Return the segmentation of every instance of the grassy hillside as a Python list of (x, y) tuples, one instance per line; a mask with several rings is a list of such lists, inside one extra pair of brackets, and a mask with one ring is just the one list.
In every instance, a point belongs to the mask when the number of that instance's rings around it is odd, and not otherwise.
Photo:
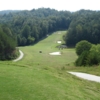
[[(77, 57), (74, 49), (68, 49), (59, 50), (56, 46), (60, 44), (56, 44), (58, 40), (62, 40), (62, 35), (65, 34), (65, 31), (60, 32), (59, 30), (59, 32), (55, 32), (55, 33), (47, 37), (47, 38), (32, 46), (19, 47), (24, 52), (25, 56), (24, 57), (21, 61), (15, 62), (9, 61), (11, 62), (0, 62), (0, 100), (99, 100), (100, 98), (100, 94), (99, 96), (100, 90), (100, 83), (92, 82), (81, 79), (67, 73), (67, 71), (81, 71), (95, 74), (100, 75), (99, 71), (100, 69), (100, 67), (99, 66), (93, 67), (75, 67), (73, 64), (73, 63)], [(57, 52), (55, 51), (60, 51), (62, 55), (60, 56), (52, 56), (48, 54), (52, 52)], [(42, 53), (38, 53), (41, 49)]]

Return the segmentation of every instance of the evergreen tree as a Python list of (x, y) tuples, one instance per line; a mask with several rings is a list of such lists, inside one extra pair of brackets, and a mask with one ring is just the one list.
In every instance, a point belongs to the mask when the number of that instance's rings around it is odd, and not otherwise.
[(0, 60), (8, 60), (14, 58), (16, 55), (12, 52), (14, 52), (16, 46), (16, 42), (13, 38), (8, 35), (8, 33), (3, 32), (3, 28), (1, 26), (0, 29)]

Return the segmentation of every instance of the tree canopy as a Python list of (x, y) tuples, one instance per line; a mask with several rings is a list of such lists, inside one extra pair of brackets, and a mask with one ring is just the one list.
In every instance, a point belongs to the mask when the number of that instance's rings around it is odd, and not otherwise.
[[(15, 39), (12, 34), (9, 28), (2, 26), (4, 27), (0, 26), (0, 60), (4, 60), (8, 59), (6, 60), (12, 59), (16, 56), (14, 52), (16, 45), (16, 43)], [(9, 33), (10, 31), (10, 35)]]
[[(45, 8), (40, 8), (38, 9), (34, 9), (30, 11), (25, 10), (23, 11), (19, 11), (19, 12), (17, 11), (4, 14), (1, 14), (0, 17), (0, 23), (5, 24), (6, 24), (11, 28), (13, 33), (15, 34), (17, 38), (17, 42), (19, 46), (29, 45), (34, 43), (40, 40), (46, 36), (46, 35), (51, 33), (52, 32), (59, 30), (63, 30), (64, 28), (64, 30), (68, 29), (69, 25), (71, 21), (71, 13), (68, 11), (58, 11), (53, 9)], [(29, 42), (30, 41), (32, 42)]]
[(75, 46), (76, 44), (77, 43), (82, 40), (86, 40), (94, 44), (96, 44), (100, 43), (100, 20), (99, 15), (100, 17), (100, 11), (95, 11), (85, 10), (82, 10), (72, 13), (72, 20), (69, 26), (68, 31), (65, 37), (65, 41), (67, 46)]
[[(77, 43), (82, 40), (86, 40), (90, 42), (95, 44), (100, 43), (100, 23), (99, 25), (100, 21), (99, 15), (100, 17), (100, 11), (82, 10), (74, 12), (64, 11), (58, 11), (54, 9), (46, 8), (41, 8), (37, 9), (33, 9), (29, 11), (28, 10), (20, 11), (6, 11), (2, 13), (1, 11), (0, 16), (0, 23), (3, 24), (7, 24), (10, 28), (12, 30), (13, 34), (15, 34), (17, 38), (17, 42), (19, 46), (28, 45), (32, 44), (40, 40), (46, 36), (46, 35), (51, 33), (52, 32), (59, 30), (68, 30), (65, 37), (64, 38), (65, 41), (67, 46), (75, 46), (76, 44)], [(29, 42), (29, 38), (31, 38), (32, 42)]]
[(75, 49), (76, 47), (76, 54), (79, 56), (80, 55), (85, 51), (89, 51), (91, 49), (92, 45), (92, 44), (85, 40), (81, 41), (77, 43)]
[(76, 65), (79, 66), (83, 66), (90, 65), (88, 66), (96, 65), (100, 64), (100, 44), (98, 45), (94, 45), (90, 43), (87, 41), (83, 41), (85, 40), (78, 42), (76, 45), (76, 52), (78, 56), (77, 60), (75, 62)]

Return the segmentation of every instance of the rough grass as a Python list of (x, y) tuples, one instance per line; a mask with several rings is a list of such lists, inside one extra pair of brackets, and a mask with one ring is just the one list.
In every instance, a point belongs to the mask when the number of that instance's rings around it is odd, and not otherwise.
[[(67, 71), (79, 71), (91, 73), (98, 75), (100, 75), (100, 68), (99, 66), (91, 67), (75, 67), (73, 64), (73, 63), (77, 57), (74, 49), (65, 49), (59, 51), (61, 52), (63, 54), (60, 56), (52, 56), (48, 54), (51, 52), (55, 52), (60, 50), (57, 50), (59, 49), (55, 47), (59, 44), (57, 44), (56, 41), (61, 40), (62, 35), (65, 34), (65, 30), (64, 32), (60, 32), (63, 34), (58, 34), (58, 32), (56, 32), (45, 39), (36, 44), (32, 46), (20, 47), (20, 49), (24, 52), (25, 56), (24, 57), (21, 61), (15, 62), (0, 62), (0, 100), (100, 100), (100, 83), (92, 82), (78, 78), (74, 76), (67, 73)], [(38, 53), (41, 49), (42, 53)]]

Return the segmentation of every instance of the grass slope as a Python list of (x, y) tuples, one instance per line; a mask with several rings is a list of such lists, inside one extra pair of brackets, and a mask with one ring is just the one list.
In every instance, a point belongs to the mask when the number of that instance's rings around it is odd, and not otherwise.
[[(71, 70), (72, 71), (80, 71), (97, 74), (100, 75), (99, 72), (100, 68), (99, 66), (95, 67), (76, 67), (71, 64), (70, 63), (74, 62), (77, 57), (74, 49), (68, 49), (60, 50), (61, 53), (62, 51), (62, 55), (60, 56), (52, 56), (48, 54), (51, 52), (59, 51), (58, 48), (54, 48), (58, 45), (56, 42), (56, 41), (61, 40), (62, 35), (66, 33), (63, 30), (62, 34), (57, 34), (60, 32), (56, 32), (45, 39), (36, 44), (32, 46), (20, 47), (20, 49), (24, 52), (25, 56), (24, 57), (21, 61), (15, 62), (0, 62), (0, 100), (100, 100), (100, 94), (99, 96), (100, 90), (100, 84), (98, 83), (88, 81), (80, 79), (74, 76), (67, 73), (67, 71)], [(42, 53), (38, 53), (41, 49)]]

